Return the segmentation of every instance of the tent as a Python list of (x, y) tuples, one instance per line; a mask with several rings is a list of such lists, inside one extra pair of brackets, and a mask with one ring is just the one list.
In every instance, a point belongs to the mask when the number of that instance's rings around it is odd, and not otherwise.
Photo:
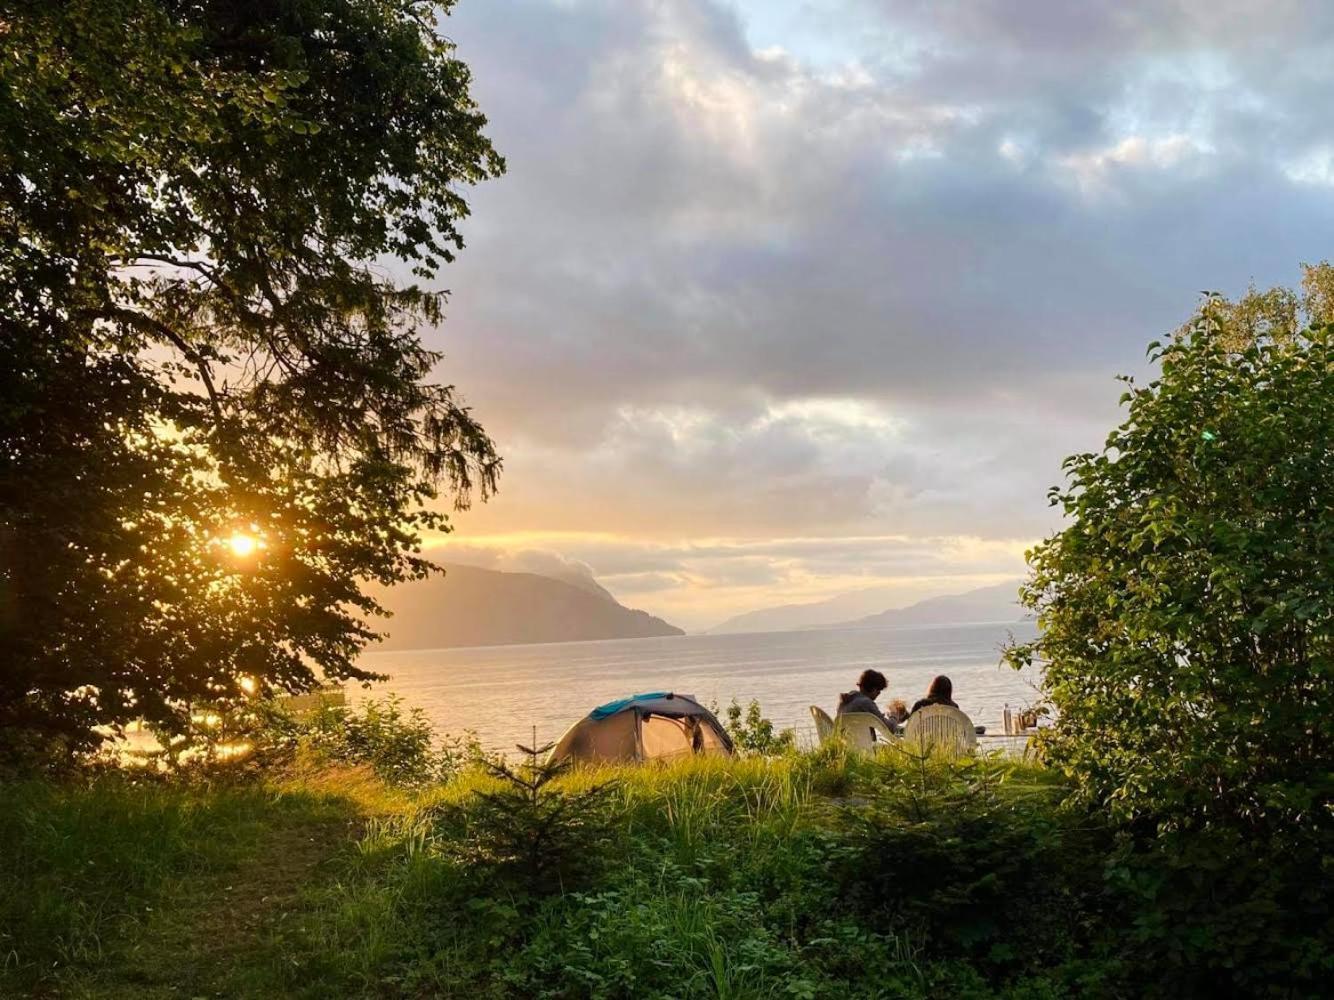
[(666, 692), (655, 692), (636, 695), (600, 706), (570, 728), (553, 748), (548, 758), (548, 762), (617, 762), (673, 759), (698, 754), (732, 755), (732, 741), (715, 716), (691, 696)]

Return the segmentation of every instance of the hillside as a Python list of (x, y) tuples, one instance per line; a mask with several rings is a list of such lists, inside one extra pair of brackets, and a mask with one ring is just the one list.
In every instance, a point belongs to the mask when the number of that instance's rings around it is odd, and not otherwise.
[(927, 599), (903, 608), (892, 609), (828, 627), (871, 628), (875, 627), (1023, 621), (1030, 616), (1017, 603), (1018, 582), (1012, 581), (955, 595), (948, 595)]
[(891, 588), (879, 588), (849, 593), (825, 601), (765, 608), (735, 616), (706, 631), (712, 634), (798, 630), (817, 628), (872, 627), (895, 625), (940, 624), (986, 621), (1019, 621), (1025, 617), (1015, 601), (1019, 583), (1015, 581), (954, 595), (946, 595), (923, 600), (910, 605), (878, 611), (893, 599)]
[(899, 592), (899, 588), (881, 587), (852, 592), (817, 602), (795, 603), (758, 609), (734, 616), (706, 630), (708, 634), (747, 633), (792, 630), (827, 626), (871, 614), (892, 605)]
[(645, 612), (620, 606), (606, 591), (533, 574), (501, 572), (445, 563), (446, 575), (393, 588), (382, 595), (382, 601), (395, 615), (381, 626), (390, 636), (374, 649), (384, 650), (534, 643), (676, 635), (683, 631)]

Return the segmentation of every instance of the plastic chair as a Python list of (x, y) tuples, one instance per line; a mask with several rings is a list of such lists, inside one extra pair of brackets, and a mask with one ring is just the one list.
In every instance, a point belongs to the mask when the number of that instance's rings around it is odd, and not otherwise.
[(906, 745), (922, 753), (938, 753), (953, 757), (962, 756), (972, 752), (977, 744), (975, 727), (971, 720), (960, 710), (946, 705), (928, 705), (913, 713), (906, 721), (903, 738)]
[(834, 722), (826, 712), (819, 706), (811, 705), (809, 710), (815, 724), (818, 742), (822, 744), (828, 741), (834, 732)]
[(849, 712), (839, 714), (834, 723), (834, 732), (845, 740), (850, 749), (871, 752), (894, 742), (895, 738), (879, 717), (867, 712)]

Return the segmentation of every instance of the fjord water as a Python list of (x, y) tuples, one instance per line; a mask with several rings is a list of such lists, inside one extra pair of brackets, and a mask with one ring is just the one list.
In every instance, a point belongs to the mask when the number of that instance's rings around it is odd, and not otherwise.
[(833, 715), (839, 693), (851, 689), (860, 671), (871, 666), (884, 672), (890, 685), (880, 704), (897, 697), (912, 705), (937, 673), (952, 677), (957, 704), (977, 722), (998, 734), (1004, 704), (1026, 706), (1036, 702), (1038, 676), (999, 665), (1001, 647), (1011, 635), (1023, 641), (1035, 635), (1032, 623), (955, 625), (684, 636), (605, 641), (368, 653), (360, 665), (390, 677), (387, 682), (351, 692), (354, 701), (393, 693), (424, 712), (439, 732), (457, 734), (472, 729), (487, 748), (508, 750), (532, 739), (534, 726), (539, 743), (553, 740), (596, 705), (638, 692), (675, 690), (724, 707), (734, 698), (744, 706), (754, 697), (778, 727), (792, 726), (806, 739), (812, 728), (809, 706), (816, 703)]

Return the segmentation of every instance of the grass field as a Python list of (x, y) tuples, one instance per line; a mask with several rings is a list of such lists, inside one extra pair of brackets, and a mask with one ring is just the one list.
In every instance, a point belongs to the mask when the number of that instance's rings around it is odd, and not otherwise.
[[(0, 786), (7, 807), (0, 814), (0, 990), (9, 995), (88, 997), (277, 996), (692, 996), (725, 997), (934, 995), (949, 981), (992, 993), (968, 963), (947, 969), (933, 953), (929, 919), (847, 896), (847, 868), (857, 866), (887, 808), (907, 835), (931, 828), (934, 806), (958, 810), (957, 796), (980, 797), (1010, 817), (1049, 814), (1060, 788), (1039, 769), (997, 762), (961, 779), (829, 753), (578, 772), (555, 785), (567, 797), (601, 785), (595, 825), (586, 823), (559, 869), (556, 889), (536, 893), (487, 859), (502, 832), (488, 831), (484, 795), (501, 787), (477, 769), (412, 793), (387, 787), (366, 768), (333, 767), (234, 782), (137, 782), (113, 775), (62, 784), (23, 782)], [(1001, 960), (996, 994), (1020, 987), (1031, 969)]]
[[(152, 780), (114, 772), (0, 784), (0, 996), (95, 998), (265, 997), (661, 998), (1308, 996), (1329, 962), (1319, 861), (1253, 859), (1234, 844), (1216, 857), (1152, 849), (1087, 809), (1073, 808), (1062, 780), (1038, 765), (993, 757), (954, 762), (850, 755), (840, 749), (571, 772), (533, 793), (501, 780), (477, 759), (444, 767), (427, 753), (419, 781), (384, 778), (411, 774), (400, 739), (306, 742), (323, 749), (243, 774), (224, 770)], [(1259, 990), (1228, 987), (1263, 974)], [(1261, 964), (1292, 953), (1299, 964)], [(1238, 963), (1238, 947), (1259, 958)]]

